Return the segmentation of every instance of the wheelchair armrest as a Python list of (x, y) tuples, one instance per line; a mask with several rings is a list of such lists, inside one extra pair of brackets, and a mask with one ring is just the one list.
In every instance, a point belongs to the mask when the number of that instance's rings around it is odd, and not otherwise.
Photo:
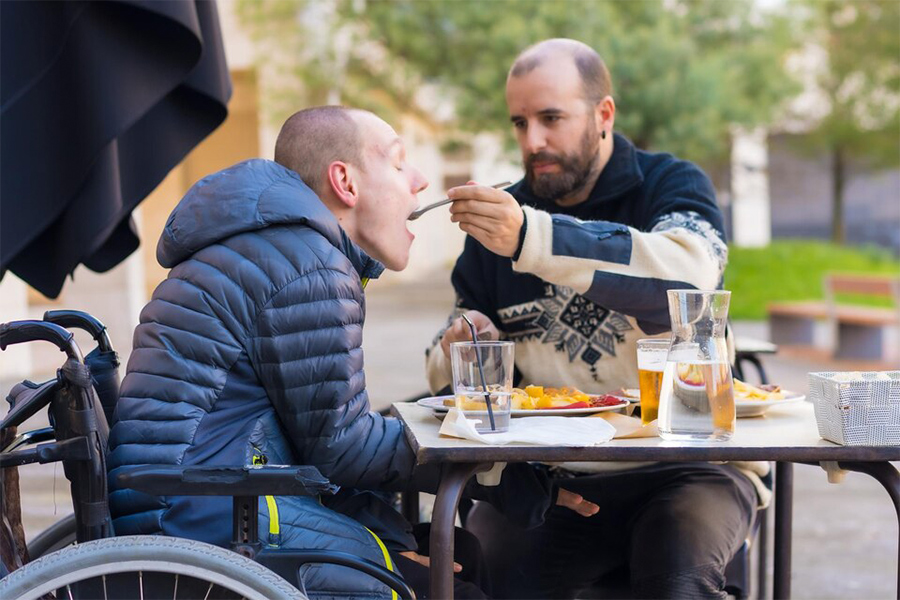
[(60, 384), (57, 378), (38, 384), (28, 381), (22, 382), (14, 386), (7, 397), (7, 401), (11, 404), (11, 408), (0, 424), (0, 428), (17, 427), (40, 410), (47, 407), (52, 400)]
[(55, 439), (55, 433), (52, 427), (47, 427), (19, 434), (4, 448), (0, 449), (0, 453), (5, 453), (12, 452), (24, 446), (50, 441)]
[(405, 600), (415, 600), (414, 592), (398, 573), (391, 571), (380, 565), (364, 558), (342, 551), (318, 549), (275, 549), (265, 548), (255, 556), (255, 560), (278, 574), (288, 581), (296, 584), (298, 576), (298, 566), (306, 564), (331, 564), (349, 567), (372, 577), (397, 592), (398, 596)]
[(277, 465), (255, 466), (202, 466), (148, 465), (131, 468), (116, 475), (117, 486), (156, 495), (195, 496), (254, 496), (273, 495), (294, 496), (328, 494), (334, 494), (340, 487), (327, 480), (314, 466)]

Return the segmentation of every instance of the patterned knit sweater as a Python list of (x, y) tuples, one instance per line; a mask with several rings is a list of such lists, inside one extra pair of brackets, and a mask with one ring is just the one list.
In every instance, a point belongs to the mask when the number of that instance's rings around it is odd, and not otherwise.
[[(727, 258), (723, 221), (710, 180), (697, 166), (666, 153), (651, 153), (637, 149), (628, 139), (616, 133), (613, 153), (586, 201), (567, 208), (535, 197), (523, 179), (508, 190), (523, 206), (526, 227), (518, 255), (512, 259), (496, 255), (468, 236), (451, 278), (458, 299), (447, 325), (462, 312), (476, 309), (490, 318), (505, 337), (516, 343), (517, 385), (574, 386), (594, 394), (622, 387), (637, 388), (636, 341), (641, 338), (670, 335), (670, 324), (666, 292), (670, 289), (713, 289), (720, 287)], [(450, 366), (439, 345), (444, 327), (426, 352), (426, 368), (431, 391), (436, 392), (450, 385)]]

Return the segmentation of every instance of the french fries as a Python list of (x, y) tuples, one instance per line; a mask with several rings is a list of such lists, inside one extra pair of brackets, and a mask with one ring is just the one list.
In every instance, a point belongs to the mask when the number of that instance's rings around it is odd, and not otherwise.
[(565, 387), (557, 388), (529, 385), (522, 389), (514, 387), (511, 408), (524, 410), (558, 408), (566, 407), (578, 402), (590, 403), (590, 396), (574, 387)]
[(734, 395), (736, 400), (757, 400), (764, 401), (784, 399), (784, 394), (778, 385), (768, 385), (764, 388), (755, 386), (739, 380), (733, 378), (734, 386)]
[[(526, 410), (564, 408), (579, 402), (584, 402), (586, 407), (591, 405), (591, 396), (573, 387), (566, 387), (556, 388), (530, 385), (523, 388), (513, 388), (510, 403), (511, 410)], [(477, 410), (485, 408), (484, 401), (474, 396), (462, 398), (448, 398), (443, 401), (444, 405), (449, 407), (454, 406), (460, 407), (466, 410)]]

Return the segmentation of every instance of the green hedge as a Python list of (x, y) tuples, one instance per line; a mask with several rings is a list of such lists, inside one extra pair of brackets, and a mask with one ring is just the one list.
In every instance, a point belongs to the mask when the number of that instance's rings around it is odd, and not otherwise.
[[(900, 262), (889, 251), (874, 247), (853, 247), (839, 246), (825, 242), (804, 240), (778, 240), (765, 248), (755, 249), (730, 247), (729, 260), (725, 275), (725, 289), (732, 291), (730, 315), (733, 320), (757, 320), (766, 318), (766, 305), (771, 302), (786, 301), (814, 300), (823, 298), (822, 285), (823, 276), (829, 272), (858, 273), (885, 273), (900, 274)], [(851, 303), (884, 304), (870, 299), (840, 298)]]

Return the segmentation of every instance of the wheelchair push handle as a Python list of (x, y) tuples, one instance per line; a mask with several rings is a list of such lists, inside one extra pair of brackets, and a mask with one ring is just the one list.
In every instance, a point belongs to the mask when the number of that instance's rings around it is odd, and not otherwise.
[(81, 311), (73, 310), (52, 310), (44, 312), (43, 319), (46, 322), (53, 323), (65, 328), (77, 328), (88, 332), (97, 343), (100, 351), (105, 352), (112, 351), (112, 347), (106, 326), (96, 318), (89, 314)]
[(74, 334), (62, 327), (53, 323), (35, 320), (21, 320), (0, 324), (0, 350), (4, 350), (10, 345), (35, 341), (46, 341), (54, 344), (57, 348), (66, 353), (68, 357), (83, 363), (83, 356), (74, 338)]

